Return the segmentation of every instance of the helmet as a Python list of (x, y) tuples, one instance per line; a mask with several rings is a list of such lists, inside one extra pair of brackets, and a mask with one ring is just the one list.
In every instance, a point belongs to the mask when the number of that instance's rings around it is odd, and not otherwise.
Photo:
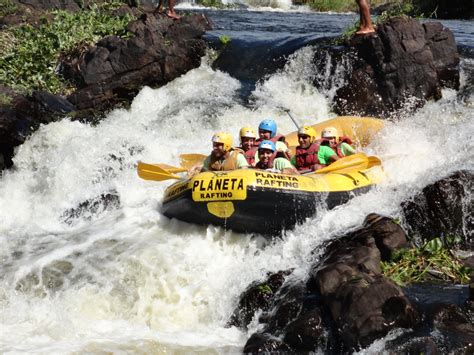
[(225, 151), (229, 151), (231, 149), (233, 141), (231, 134), (226, 132), (218, 132), (213, 135), (212, 140), (213, 143), (221, 143), (224, 145), (224, 149)]
[(277, 129), (277, 125), (275, 121), (271, 119), (265, 119), (260, 123), (258, 128), (259, 130), (263, 130), (270, 131), (271, 133), (271, 138), (272, 138), (276, 135)]
[(312, 144), (315, 140), (317, 135), (315, 130), (313, 127), (309, 126), (302, 126), (298, 131), (298, 136), (301, 135), (305, 135), (310, 136), (310, 141)]
[(321, 137), (324, 138), (336, 137), (337, 141), (339, 139), (339, 135), (338, 130), (334, 127), (327, 127), (322, 130)]
[(239, 134), (241, 140), (242, 137), (252, 138), (256, 138), (256, 134), (253, 128), (249, 127), (242, 127)]
[(277, 151), (276, 150), (275, 144), (272, 141), (268, 140), (263, 140), (259, 145), (258, 149), (268, 149), (272, 151), (273, 152)]

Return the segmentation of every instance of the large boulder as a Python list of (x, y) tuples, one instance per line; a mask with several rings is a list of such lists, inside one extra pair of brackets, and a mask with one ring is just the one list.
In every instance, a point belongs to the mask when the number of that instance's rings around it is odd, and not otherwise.
[(406, 17), (395, 17), (378, 26), (375, 34), (354, 36), (346, 43), (353, 52), (352, 70), (345, 85), (336, 92), (334, 109), (337, 113), (367, 116), (389, 117), (396, 114), (400, 110), (410, 108), (414, 109), (423, 105), (426, 100), (441, 98), (441, 88), (448, 88), (458, 89), (460, 84), (459, 77), (459, 56), (454, 37), (451, 31), (438, 22), (430, 22), (422, 24), (417, 20)]
[(12, 159), (15, 147), (22, 144), (28, 136), (38, 128), (42, 124), (46, 124), (55, 120), (62, 116), (75, 110), (74, 106), (68, 101), (62, 97), (45, 92), (36, 91), (29, 95), (23, 95), (7, 87), (0, 85), (0, 170), (11, 167), (13, 163)]
[(403, 203), (402, 208), (407, 231), (413, 238), (418, 239), (420, 243), (424, 243), (432, 239), (445, 236), (455, 236), (461, 238), (464, 247), (471, 250), (474, 246), (473, 238), (474, 230), (474, 203), (472, 197), (474, 174), (472, 171), (459, 171), (436, 182), (425, 187), (422, 191)]
[(79, 109), (98, 108), (107, 108), (124, 101), (130, 101), (144, 85), (157, 86), (162, 85), (199, 66), (201, 58), (205, 53), (206, 46), (201, 37), (206, 30), (210, 28), (208, 20), (202, 15), (183, 16), (180, 21), (175, 21), (164, 16), (147, 13), (129, 24), (128, 29), (133, 36), (126, 39), (114, 36), (110, 36), (99, 41), (95, 46), (84, 52), (79, 57), (71, 58), (64, 62), (62, 71), (65, 77), (78, 85), (79, 89), (67, 98)]

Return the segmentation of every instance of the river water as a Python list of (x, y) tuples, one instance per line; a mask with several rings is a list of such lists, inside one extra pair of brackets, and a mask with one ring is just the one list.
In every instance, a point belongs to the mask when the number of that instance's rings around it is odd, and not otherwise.
[[(327, 90), (318, 91), (310, 84), (316, 75), (324, 77), (325, 73), (317, 73), (311, 63), (314, 47), (300, 48), (287, 59), (284, 68), (255, 79), (261, 72), (231, 76), (210, 66), (212, 54), (199, 67), (159, 89), (143, 88), (128, 110), (114, 110), (97, 126), (63, 120), (42, 127), (17, 149), (14, 159), (15, 169), (5, 172), (0, 181), (0, 347), (1, 353), (85, 353), (124, 352), (185, 354), (239, 353), (255, 326), (247, 332), (225, 326), (242, 292), (250, 282), (264, 278), (267, 272), (295, 268), (294, 277), (303, 277), (314, 258), (310, 251), (334, 235), (358, 225), (368, 213), (375, 212), (398, 217), (400, 202), (430, 183), (460, 169), (474, 169), (474, 78), (474, 23), (465, 21), (445, 21), (453, 30), (462, 53), (462, 88), (460, 93), (445, 89), (441, 101), (429, 103), (419, 112), (388, 124), (365, 152), (387, 158), (384, 163), (388, 179), (373, 191), (331, 211), (321, 210), (316, 216), (278, 240), (269, 241), (259, 237), (228, 232), (216, 227), (200, 227), (168, 219), (159, 213), (160, 201), (168, 182), (157, 183), (139, 180), (134, 167), (138, 160), (176, 165), (180, 153), (207, 153), (210, 149), (210, 138), (214, 131), (227, 130), (237, 133), (242, 125), (257, 125), (263, 118), (274, 117), (282, 133), (294, 130), (293, 124), (278, 107), (289, 107), (300, 122), (314, 123), (332, 117), (331, 100), (339, 82), (333, 79)], [(290, 11), (207, 11), (217, 28), (206, 35), (211, 40), (225, 34), (250, 49), (262, 45), (254, 57), (241, 50), (242, 60), (257, 67), (266, 48), (297, 46), (319, 37), (338, 34), (356, 18), (355, 14), (340, 15)], [(365, 351), (376, 352), (385, 348), (383, 338)]]

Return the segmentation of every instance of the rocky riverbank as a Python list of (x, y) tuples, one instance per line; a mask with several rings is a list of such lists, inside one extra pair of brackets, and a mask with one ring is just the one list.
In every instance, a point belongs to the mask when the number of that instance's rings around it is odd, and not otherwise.
[[(465, 250), (473, 250), (472, 240), (473, 222), (470, 218), (474, 211), (470, 193), (474, 176), (471, 172), (460, 172), (427, 187), (404, 204), (403, 227), (393, 219), (374, 214), (368, 215), (363, 225), (357, 229), (330, 241), (320, 250), (314, 250), (315, 260), (305, 280), (293, 276), (291, 269), (270, 275), (266, 280), (254, 282), (241, 296), (238, 306), (228, 324), (245, 328), (252, 322), (258, 321), (260, 330), (250, 336), (244, 348), (244, 353), (254, 353), (278, 351), (299, 353), (322, 350), (326, 353), (345, 353), (361, 350), (396, 329), (403, 329), (403, 334), (387, 344), (386, 349), (398, 352), (433, 353), (469, 353), (473, 351), (474, 328), (472, 320), (474, 309), (474, 274), (472, 270), (469, 291), (462, 296), (449, 299), (449, 283), (434, 272), (429, 282), (415, 291), (416, 285), (401, 287), (382, 273), (381, 263), (390, 260), (397, 253), (418, 242), (425, 243), (439, 235), (457, 235), (462, 239), (458, 246)], [(438, 297), (430, 297), (436, 284), (440, 284)], [(462, 260), (467, 266), (474, 267), (473, 257)], [(462, 299), (459, 304), (453, 299)], [(459, 210), (464, 210), (460, 217)]]

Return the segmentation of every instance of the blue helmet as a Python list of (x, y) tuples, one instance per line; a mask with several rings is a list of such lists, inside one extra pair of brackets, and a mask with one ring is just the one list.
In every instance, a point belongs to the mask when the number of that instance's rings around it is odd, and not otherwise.
[(270, 131), (271, 133), (271, 138), (275, 137), (277, 130), (277, 126), (276, 122), (272, 119), (265, 119), (259, 124), (258, 128), (259, 130), (263, 130)]
[(275, 144), (272, 141), (268, 140), (263, 140), (259, 145), (258, 149), (267, 149), (272, 151), (273, 152), (277, 151), (276, 150)]

